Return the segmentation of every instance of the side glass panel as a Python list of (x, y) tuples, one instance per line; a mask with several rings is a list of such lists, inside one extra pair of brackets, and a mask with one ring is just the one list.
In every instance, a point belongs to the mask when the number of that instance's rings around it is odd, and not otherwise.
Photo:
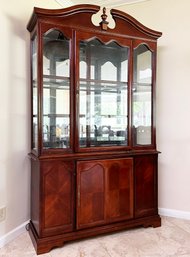
[(52, 30), (48, 33), (44, 34), (43, 41), (43, 148), (69, 148), (70, 146), (70, 104), (70, 67), (69, 44), (69, 40), (65, 37), (63, 33), (57, 30)]
[(132, 119), (133, 123), (133, 131), (134, 145), (150, 145), (152, 142), (152, 52), (144, 45), (139, 45), (134, 51), (134, 58), (133, 89), (133, 99), (132, 97), (133, 105), (132, 109), (133, 111)]
[(38, 146), (38, 114), (37, 110), (38, 100), (37, 83), (37, 37), (33, 37), (35, 38), (32, 41), (32, 94), (33, 98), (32, 109), (32, 125), (33, 123), (32, 132), (32, 148), (35, 150), (37, 150)]
[(127, 98), (128, 82), (128, 61), (129, 47), (120, 47), (117, 43), (113, 42), (105, 45), (96, 39), (89, 42), (80, 42), (79, 71), (80, 80), (79, 87), (79, 143), (80, 147), (109, 146), (127, 145), (128, 141), (127, 137), (128, 115), (127, 104), (128, 96)]

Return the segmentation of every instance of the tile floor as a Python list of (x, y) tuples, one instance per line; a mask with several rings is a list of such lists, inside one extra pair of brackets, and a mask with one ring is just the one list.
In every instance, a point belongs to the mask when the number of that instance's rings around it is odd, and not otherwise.
[[(185, 220), (166, 217), (162, 217), (162, 227), (156, 228), (139, 228), (113, 234), (80, 241), (67, 243), (64, 247), (54, 249), (49, 253), (40, 255), (40, 257), (190, 257), (190, 220)], [(35, 252), (27, 231), (13, 241), (0, 249), (0, 257), (32, 257), (37, 256)]]

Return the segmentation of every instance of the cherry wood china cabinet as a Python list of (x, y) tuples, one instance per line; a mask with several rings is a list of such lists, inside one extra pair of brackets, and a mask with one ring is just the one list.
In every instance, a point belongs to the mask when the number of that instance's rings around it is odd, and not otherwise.
[(121, 11), (112, 9), (111, 14), (113, 21), (111, 25), (107, 20), (106, 8), (102, 10), (97, 25), (92, 22), (98, 19), (99, 6), (82, 4), (59, 10), (54, 10), (35, 8), (27, 27), (31, 35), (31, 93), (32, 97), (31, 134), (32, 149), (30, 154), (31, 162), (31, 220), (29, 226), (29, 232), (37, 254), (48, 252), (54, 247), (62, 246), (65, 242), (117, 231), (139, 226), (150, 226), (157, 227), (161, 225), (161, 220), (158, 214), (157, 197), (157, 162), (158, 152), (156, 147), (155, 108), (155, 96), (157, 39), (161, 36), (160, 32), (147, 28), (129, 15)]

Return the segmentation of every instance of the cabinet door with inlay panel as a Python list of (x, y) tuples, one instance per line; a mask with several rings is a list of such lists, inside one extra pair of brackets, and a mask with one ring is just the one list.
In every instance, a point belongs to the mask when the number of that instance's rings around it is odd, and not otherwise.
[(103, 164), (102, 166), (102, 161), (79, 161), (77, 164), (77, 187), (78, 185), (77, 192), (77, 227), (80, 228), (98, 225), (105, 222), (105, 203), (104, 205), (105, 199), (105, 168)]
[(43, 206), (44, 206), (42, 214), (43, 225), (42, 234), (45, 235), (51, 235), (56, 234), (60, 232), (65, 232), (72, 231), (73, 227), (73, 182), (74, 162), (70, 161), (62, 161), (43, 161), (41, 165), (43, 177), (42, 180), (43, 186), (42, 184), (43, 190)]
[(126, 158), (124, 159), (117, 159), (109, 160), (105, 161), (106, 169), (106, 220), (109, 221), (125, 220), (126, 219), (132, 218), (133, 214), (133, 158)]
[(157, 214), (158, 211), (157, 208), (157, 159), (157, 154), (153, 155), (141, 156), (135, 157), (134, 163), (135, 175), (135, 196), (136, 194), (135, 203), (135, 217), (140, 217), (149, 215), (153, 215)]

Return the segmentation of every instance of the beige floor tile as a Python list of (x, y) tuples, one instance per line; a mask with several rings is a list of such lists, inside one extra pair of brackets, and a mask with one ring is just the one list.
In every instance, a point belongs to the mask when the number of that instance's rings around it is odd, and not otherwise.
[[(166, 217), (162, 217), (162, 226), (158, 228), (139, 228), (97, 237), (80, 241), (67, 243), (63, 247), (54, 249), (48, 253), (40, 255), (40, 257), (190, 257), (190, 221)], [(0, 257), (33, 257), (37, 256), (34, 249), (27, 231), (20, 236), (7, 245), (0, 249)]]

